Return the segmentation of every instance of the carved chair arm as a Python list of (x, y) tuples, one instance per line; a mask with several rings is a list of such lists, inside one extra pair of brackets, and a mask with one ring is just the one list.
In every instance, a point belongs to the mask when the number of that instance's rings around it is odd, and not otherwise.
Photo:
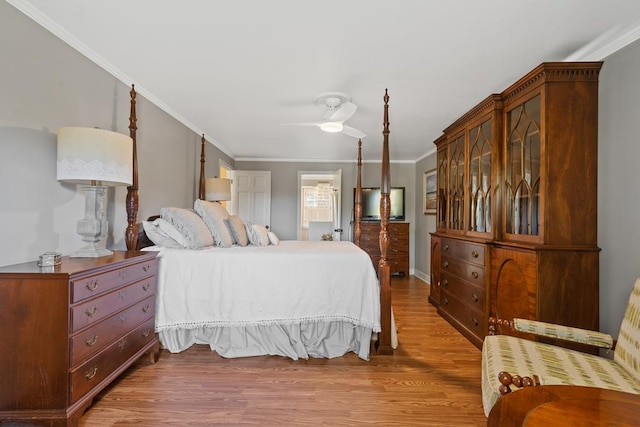
[(614, 348), (615, 342), (612, 336), (601, 332), (537, 321), (518, 318), (514, 318), (513, 321), (508, 321), (491, 317), (489, 320), (489, 332), (491, 335), (495, 334), (497, 326), (506, 326), (517, 331), (541, 336), (584, 344), (602, 348), (610, 350)]
[(533, 375), (533, 377), (514, 375), (509, 374), (508, 372), (503, 371), (498, 374), (498, 379), (501, 384), (499, 388), (500, 395), (503, 396), (511, 392), (510, 386), (513, 385), (518, 388), (533, 386), (537, 386), (541, 385), (540, 379), (537, 375)]

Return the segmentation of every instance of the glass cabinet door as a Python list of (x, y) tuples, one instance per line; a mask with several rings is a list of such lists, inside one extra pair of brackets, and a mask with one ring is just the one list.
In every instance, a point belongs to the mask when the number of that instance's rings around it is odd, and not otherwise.
[(449, 229), (456, 230), (464, 230), (464, 186), (465, 164), (464, 151), (465, 143), (464, 134), (452, 141), (449, 145), (449, 210)]
[(492, 136), (492, 121), (488, 120), (469, 130), (469, 179), (467, 195), (467, 201), (469, 208), (467, 226), (469, 231), (487, 233), (492, 232), (491, 219), (491, 176), (492, 154), (491, 138)]
[(540, 220), (539, 216), (540, 180), (540, 159), (541, 155), (540, 138), (540, 96), (538, 95), (506, 113), (506, 127), (507, 131), (506, 142), (505, 210), (505, 232), (511, 234), (535, 236), (539, 235)]
[(448, 194), (446, 180), (447, 182), (447, 150), (445, 145), (444, 149), (439, 149), (437, 153), (437, 181), (438, 185), (437, 196), (437, 228), (441, 228), (443, 229), (447, 227), (448, 201)]

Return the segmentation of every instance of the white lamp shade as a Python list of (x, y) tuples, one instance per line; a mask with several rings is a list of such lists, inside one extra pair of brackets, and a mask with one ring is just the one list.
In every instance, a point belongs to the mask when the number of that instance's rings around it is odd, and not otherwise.
[(224, 178), (207, 178), (205, 182), (205, 199), (209, 201), (227, 201), (231, 200), (231, 180)]
[(95, 181), (107, 186), (126, 185), (131, 185), (133, 178), (133, 140), (128, 136), (114, 132), (101, 129), (76, 127), (66, 127), (59, 129), (57, 136), (57, 180), (83, 184)]

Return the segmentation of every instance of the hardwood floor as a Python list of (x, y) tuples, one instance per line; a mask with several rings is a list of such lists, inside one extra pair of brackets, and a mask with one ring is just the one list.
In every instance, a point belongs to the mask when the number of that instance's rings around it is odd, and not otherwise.
[(392, 356), (372, 355), (370, 362), (364, 361), (353, 354), (333, 359), (292, 360), (276, 356), (268, 356), (225, 360), (201, 344), (177, 355), (162, 351), (158, 363), (151, 366), (145, 357), (94, 400), (93, 406), (81, 418), (79, 426), (192, 426), (244, 424), (266, 426), (348, 426), (368, 424), (392, 426), (485, 426), (486, 422), (481, 403), (480, 373), (481, 353), (436, 313), (435, 308), (427, 302), (428, 286), (417, 278), (393, 278), (393, 306), (399, 334), (399, 347)]

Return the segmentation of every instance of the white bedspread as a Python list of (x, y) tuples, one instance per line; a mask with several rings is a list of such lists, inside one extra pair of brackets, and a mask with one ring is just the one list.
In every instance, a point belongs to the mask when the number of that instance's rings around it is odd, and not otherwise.
[(258, 325), (289, 325), (323, 321), (341, 321), (370, 328), (375, 332), (380, 332), (380, 305), (379, 286), (375, 271), (367, 254), (351, 242), (335, 242), (281, 241), (280, 245), (221, 248), (213, 247), (202, 250), (192, 250), (151, 247), (145, 249), (159, 252), (159, 268), (156, 313), (156, 332), (174, 329), (193, 329), (201, 327), (238, 327)]

